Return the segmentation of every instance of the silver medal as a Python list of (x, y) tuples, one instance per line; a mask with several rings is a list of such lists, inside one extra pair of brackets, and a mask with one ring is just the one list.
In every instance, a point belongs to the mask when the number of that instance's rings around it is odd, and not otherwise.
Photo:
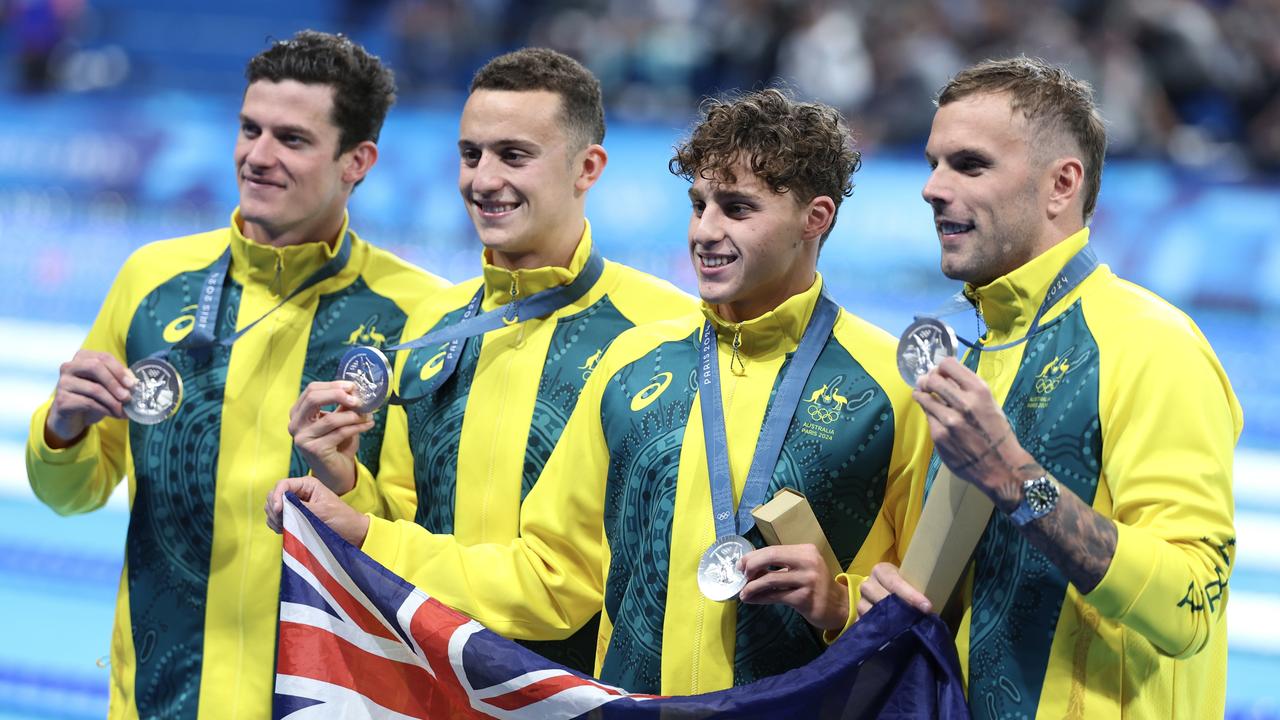
[(164, 421), (173, 415), (181, 403), (183, 395), (183, 388), (181, 376), (175, 368), (165, 360), (156, 358), (144, 358), (129, 367), (138, 382), (133, 388), (131, 398), (124, 406), (124, 412), (134, 422), (145, 425), (153, 425)]
[(372, 413), (381, 407), (390, 396), (392, 371), (389, 361), (383, 353), (376, 348), (368, 346), (360, 346), (347, 351), (340, 360), (337, 373), (337, 379), (352, 382), (355, 386), (357, 395), (362, 404), (354, 409), (361, 414)]
[(903, 333), (897, 347), (897, 363), (901, 375), (908, 385), (915, 387), (919, 377), (929, 372), (947, 357), (955, 357), (958, 343), (954, 331), (945, 323), (935, 318), (924, 317), (913, 322)]
[(698, 566), (697, 577), (699, 589), (709, 599), (720, 602), (735, 598), (747, 582), (746, 574), (738, 569), (738, 562), (742, 556), (756, 549), (749, 541), (738, 535), (721, 536), (705, 551)]

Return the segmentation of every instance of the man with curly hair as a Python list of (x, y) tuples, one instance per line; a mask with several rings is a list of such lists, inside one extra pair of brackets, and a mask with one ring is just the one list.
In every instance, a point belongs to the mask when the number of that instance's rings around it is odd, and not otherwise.
[[(259, 53), (248, 62), (234, 155), (240, 202), (225, 228), (145, 245), (125, 261), (81, 349), (63, 367), (52, 399), (34, 413), (27, 450), (28, 478), (38, 498), (63, 515), (102, 507), (125, 474), (129, 480), (130, 517), (111, 645), (110, 717), (266, 717), (273, 687), (281, 544), (254, 512), (261, 497), (282, 475), (306, 472), (287, 431), (289, 409), (304, 383), (332, 376), (348, 344), (362, 335), (398, 336), (409, 310), (447, 283), (368, 244), (349, 226), (347, 199), (378, 160), (377, 140), (395, 91), (393, 74), (362, 47), (341, 36), (306, 30)], [(376, 467), (384, 424), (377, 422), (360, 460)], [(343, 499), (362, 510), (378, 510), (377, 495), (357, 492)], [(157, 374), (156, 355), (164, 355), (168, 374)], [(151, 405), (137, 412), (148, 388)], [(147, 362), (152, 374), (130, 371)]]
[(269, 514), (279, 514), (284, 491), (296, 491), (322, 519), (389, 568), (500, 633), (516, 637), (563, 637), (602, 609), (596, 665), (600, 679), (636, 692), (689, 695), (745, 684), (810, 662), (850, 621), (853, 598), (812, 545), (765, 548), (748, 512), (784, 486), (806, 494), (841, 564), (862, 573), (882, 559), (898, 557), (897, 539), (908, 532), (919, 502), (909, 494), (916, 459), (925, 455), (923, 423), (896, 371), (893, 338), (841, 309), (826, 294), (815, 264), (858, 163), (845, 122), (832, 107), (795, 101), (775, 89), (705, 104), (703, 118), (670, 161), (672, 172), (691, 181), (688, 242), (703, 299), (702, 313), (637, 327), (619, 336), (595, 366), (557, 447), (521, 510), (521, 537), (511, 544), (463, 546), (447, 535), (434, 535), (411, 523), (382, 521), (349, 511), (315, 480), (282, 482), (269, 501)]

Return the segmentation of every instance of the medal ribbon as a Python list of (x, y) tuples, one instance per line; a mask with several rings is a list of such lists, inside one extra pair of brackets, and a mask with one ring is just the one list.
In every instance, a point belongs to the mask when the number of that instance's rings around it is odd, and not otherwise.
[[(986, 347), (957, 335), (957, 339), (966, 346), (978, 352), (1002, 350), (1022, 344), (1040, 331), (1040, 322), (1048, 310), (1061, 298), (1073, 290), (1095, 270), (1099, 263), (1095, 253), (1090, 245), (1086, 245), (1072, 257), (1063, 267), (1050, 285), (1043, 301), (1032, 321), (1027, 333), (1021, 338), (1004, 344)], [(957, 293), (946, 303), (933, 313), (916, 315), (916, 319), (926, 318), (939, 319), (946, 316), (974, 309), (974, 305), (962, 291)]]
[(735, 518), (733, 510), (732, 486), (716, 348), (716, 334), (710, 319), (704, 325), (700, 350), (701, 387), (699, 392), (714, 518), (717, 537), (745, 534), (755, 524), (751, 511), (761, 503), (777, 462), (788, 427), (798, 405), (804, 385), (831, 333), (838, 314), (838, 307), (824, 288), (815, 309), (783, 376), (762, 427)]
[(251, 329), (305, 290), (336, 275), (346, 266), (351, 254), (351, 240), (343, 239), (335, 255), (291, 292), (277, 305), (240, 330), (221, 340), (215, 340), (214, 335), (223, 287), (231, 259), (231, 251), (229, 246), (211, 268), (206, 278), (198, 303), (193, 331), (174, 345), (151, 354), (150, 358), (163, 359), (176, 349), (191, 353), (208, 350), (215, 345), (230, 346)]
[(477, 315), (485, 290), (483, 284), (469, 303), (461, 319), (455, 324), (434, 330), (416, 339), (383, 349), (387, 353), (446, 343), (450, 343), (440, 371), (428, 381), (428, 387), (419, 394), (404, 398), (394, 395), (389, 399), (390, 404), (406, 405), (420, 400), (434, 393), (454, 372), (469, 339), (499, 328), (520, 323), (529, 318), (545, 317), (581, 298), (594, 286), (604, 270), (604, 259), (594, 247), (583, 269), (570, 283), (541, 291), (528, 297)]

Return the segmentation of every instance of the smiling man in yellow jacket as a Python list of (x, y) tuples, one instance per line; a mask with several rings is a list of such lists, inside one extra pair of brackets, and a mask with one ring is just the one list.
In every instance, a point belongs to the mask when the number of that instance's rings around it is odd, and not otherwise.
[[(372, 417), (351, 410), (359, 400), (345, 382), (316, 382), (299, 398), (290, 429), (313, 474), (338, 493), (377, 487), (397, 518), (412, 520), (434, 533), (451, 533), (461, 544), (506, 543), (518, 536), (522, 502), (536, 482), (585, 384), (610, 341), (634, 325), (688, 313), (696, 307), (694, 299), (668, 283), (625, 266), (601, 259), (584, 211), (587, 195), (606, 168), (604, 117), (598, 80), (576, 60), (549, 49), (530, 48), (496, 57), (477, 72), (461, 116), (458, 141), (460, 193), (483, 246), (482, 275), (431, 298), (411, 312), (404, 335), (406, 342), (485, 312), (511, 313), (494, 329), (455, 344), (434, 342), (396, 354), (397, 397), (405, 404), (388, 407), (384, 460), (379, 470), (356, 461), (353, 438), (372, 427)], [(595, 626), (592, 622), (573, 639), (528, 645), (558, 662), (589, 672), (594, 658)], [(522, 310), (542, 293), (565, 293), (558, 302), (526, 315)], [(323, 412), (330, 403), (343, 406), (339, 412)]]
[[(962, 361), (948, 358), (919, 380), (915, 397), (925, 410), (937, 450), (928, 476), (931, 483), (941, 463), (993, 499), (995, 510), (973, 555), (972, 568), (962, 590), (957, 642), (973, 715), (980, 718), (1222, 718), (1226, 694), (1228, 585), (1235, 552), (1231, 480), (1233, 449), (1242, 427), (1241, 407), (1213, 350), (1190, 318), (1155, 295), (1120, 278), (1093, 256), (1087, 226), (1099, 193), (1106, 136), (1088, 85), (1044, 61), (1023, 57), (980, 63), (961, 72), (942, 89), (926, 150), (932, 171), (922, 193), (934, 212), (945, 276), (966, 282), (960, 308), (983, 319), (987, 331)], [(893, 592), (916, 604), (924, 600), (886, 563), (861, 584), (861, 611)]]
[[(621, 335), (597, 361), (558, 444), (520, 511), (520, 538), (505, 544), (466, 545), (413, 523), (381, 520), (354, 512), (313, 477), (283, 480), (268, 500), (268, 523), (278, 527), (283, 492), (295, 491), (320, 517), (382, 564), (498, 632), (517, 638), (563, 638), (600, 611), (595, 674), (632, 691), (691, 695), (742, 684), (807, 663), (824, 649), (823, 631), (840, 632), (852, 616), (851, 596), (812, 546), (783, 546), (748, 552), (738, 565), (734, 553), (762, 543), (757, 530), (737, 516), (784, 486), (806, 494), (841, 563), (864, 575), (879, 560), (897, 558), (919, 506), (910, 493), (916, 458), (927, 457), (924, 426), (895, 367), (893, 338), (836, 306), (816, 271), (818, 252), (851, 185), (857, 157), (839, 112), (770, 90), (705, 105), (705, 116), (671, 161), (672, 170), (692, 182), (689, 248), (704, 302), (700, 313), (638, 327)], [(740, 595), (716, 585), (733, 574), (737, 564)]]
[[(395, 92), (392, 74), (364, 49), (339, 36), (307, 31), (272, 46), (249, 62), (234, 158), (241, 201), (227, 228), (147, 245), (131, 255), (119, 273), (82, 348), (63, 368), (54, 395), (33, 417), (27, 450), (28, 477), (37, 496), (62, 515), (101, 508), (123, 475), (129, 477), (130, 517), (111, 648), (110, 717), (267, 717), (272, 695), (281, 540), (262, 528), (257, 511), (262, 496), (281, 475), (306, 472), (287, 432), (288, 411), (306, 382), (333, 376), (340, 357), (352, 342), (368, 342), (375, 333), (398, 337), (409, 309), (446, 283), (364, 242), (347, 226), (346, 201), (377, 160), (376, 139)], [(381, 497), (371, 492), (348, 496), (353, 507), (385, 514)], [(380, 442), (369, 442), (361, 460), (377, 468)], [(381, 421), (368, 434), (380, 438)]]

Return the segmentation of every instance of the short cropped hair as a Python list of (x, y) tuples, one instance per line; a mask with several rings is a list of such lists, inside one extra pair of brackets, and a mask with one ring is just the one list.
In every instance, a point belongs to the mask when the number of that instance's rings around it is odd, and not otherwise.
[(523, 92), (536, 91), (548, 91), (559, 95), (561, 102), (561, 116), (577, 149), (603, 142), (605, 134), (605, 121), (599, 80), (583, 65), (565, 54), (546, 48), (525, 48), (493, 58), (476, 72), (469, 91), (490, 90)]
[(1093, 90), (1087, 82), (1072, 77), (1065, 69), (1038, 58), (1019, 56), (1013, 58), (983, 61), (956, 74), (938, 93), (935, 102), (939, 107), (970, 96), (993, 93), (1009, 93), (1013, 110), (1021, 111), (1031, 127), (1033, 148), (1052, 149), (1051, 135), (1068, 138), (1075, 142), (1082, 157), (1085, 185), (1083, 214), (1086, 221), (1093, 215), (1099, 193), (1106, 149), (1106, 130), (1094, 100)]
[(246, 66), (245, 75), (250, 84), (260, 80), (275, 82), (292, 80), (306, 84), (325, 85), (333, 87), (333, 107), (331, 119), (340, 132), (337, 156), (365, 141), (376, 142), (388, 111), (395, 100), (396, 87), (393, 73), (379, 59), (345, 36), (304, 29), (290, 39), (275, 42), (266, 50), (253, 57)]
[(677, 146), (669, 164), (670, 172), (691, 182), (698, 178), (732, 183), (738, 181), (731, 168), (741, 160), (775, 193), (793, 193), (797, 202), (806, 203), (818, 196), (830, 197), (838, 209), (844, 198), (853, 193), (852, 176), (860, 166), (860, 153), (856, 150), (847, 124), (839, 111), (825, 104), (797, 101), (779, 89), (771, 88), (733, 97), (708, 99), (702, 103), (700, 120), (688, 138)]

